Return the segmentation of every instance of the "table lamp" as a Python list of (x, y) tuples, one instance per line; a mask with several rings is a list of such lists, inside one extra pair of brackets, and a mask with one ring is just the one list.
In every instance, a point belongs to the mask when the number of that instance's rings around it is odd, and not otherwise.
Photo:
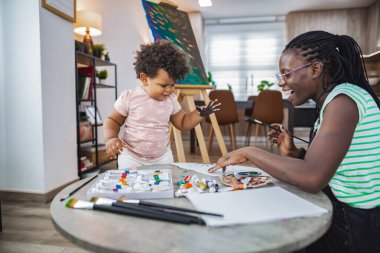
[(97, 36), (101, 35), (102, 23), (102, 18), (100, 14), (94, 12), (88, 11), (78, 11), (76, 14), (76, 21), (74, 31), (76, 33), (84, 36), (83, 41), (83, 42), (85, 46), (86, 53), (92, 54), (92, 47), (93, 45), (92, 36)]

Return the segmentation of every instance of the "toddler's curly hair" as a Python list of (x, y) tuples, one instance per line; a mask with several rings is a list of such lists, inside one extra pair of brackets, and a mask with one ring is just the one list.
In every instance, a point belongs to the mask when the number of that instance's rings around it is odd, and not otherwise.
[(133, 63), (136, 73), (138, 79), (141, 73), (146, 73), (151, 79), (157, 75), (159, 69), (164, 69), (169, 75), (175, 81), (183, 79), (190, 70), (188, 65), (189, 59), (188, 55), (171, 41), (167, 40), (159, 40), (155, 42), (150, 44), (144, 44), (140, 45), (140, 51), (136, 51), (135, 62)]

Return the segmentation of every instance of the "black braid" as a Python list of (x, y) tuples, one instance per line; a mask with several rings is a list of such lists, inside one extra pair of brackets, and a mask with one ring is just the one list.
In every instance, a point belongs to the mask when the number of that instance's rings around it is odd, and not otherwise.
[(323, 87), (324, 91), (328, 91), (327, 89), (329, 85), (335, 86), (342, 83), (347, 82), (365, 89), (373, 98), (380, 109), (380, 101), (372, 89), (369, 84), (365, 66), (360, 47), (354, 39), (346, 35), (336, 35), (323, 31), (309, 31), (298, 36), (288, 43), (283, 51), (293, 50), (304, 58), (306, 62), (320, 61), (324, 64), (324, 68), (328, 73), (331, 78), (328, 83), (323, 82)]

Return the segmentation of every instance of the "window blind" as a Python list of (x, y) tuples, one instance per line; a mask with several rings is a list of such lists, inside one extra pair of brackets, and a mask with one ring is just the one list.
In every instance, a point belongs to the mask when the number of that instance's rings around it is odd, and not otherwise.
[(285, 24), (282, 20), (281, 22), (254, 23), (244, 24), (205, 25), (205, 30), (206, 46), (205, 44), (206, 65), (206, 69), (212, 73), (216, 85), (218, 89), (227, 89), (229, 83), (234, 94), (235, 100), (246, 100), (249, 95), (258, 95), (257, 86), (263, 79), (276, 84), (270, 88), (281, 90), (277, 85), (277, 81), (275, 74), (279, 72), (278, 63), (280, 55), (285, 45)]

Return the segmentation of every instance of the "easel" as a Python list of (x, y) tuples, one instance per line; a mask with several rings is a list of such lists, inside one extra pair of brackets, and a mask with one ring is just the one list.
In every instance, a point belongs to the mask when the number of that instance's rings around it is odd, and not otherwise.
[[(215, 87), (211, 85), (176, 85), (177, 96), (180, 104), (185, 100), (188, 107), (191, 112), (196, 109), (195, 105), (194, 96), (201, 92), (206, 105), (208, 104), (210, 100), (206, 91), (206, 89), (211, 89)], [(217, 141), (222, 154), (223, 155), (227, 154), (227, 150), (216, 118), (215, 113), (210, 115), (211, 126), (214, 130)], [(203, 162), (206, 163), (210, 163), (210, 161), (203, 134), (200, 124), (195, 127), (196, 136), (198, 141)], [(174, 134), (175, 143), (179, 162), (185, 162), (185, 156), (181, 133), (179, 130), (172, 126), (170, 127)]]

